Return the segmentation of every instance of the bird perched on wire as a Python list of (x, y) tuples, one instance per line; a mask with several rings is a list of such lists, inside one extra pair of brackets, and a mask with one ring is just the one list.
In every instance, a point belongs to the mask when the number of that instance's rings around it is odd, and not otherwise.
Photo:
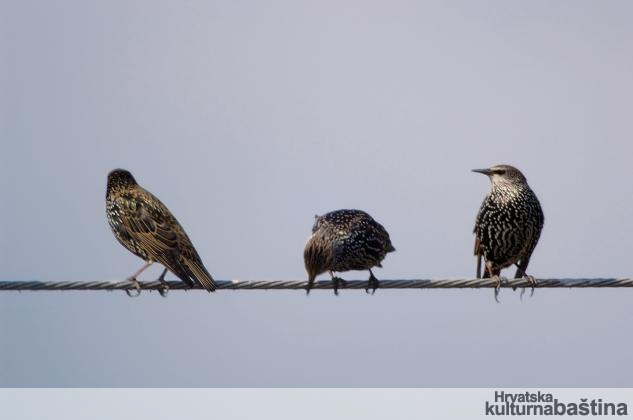
[(477, 259), (477, 278), (481, 278), (481, 262), (483, 257), (485, 266), (483, 278), (496, 278), (498, 282), (495, 291), (496, 299), (501, 281), (500, 275), (501, 270), (512, 265), (517, 265), (515, 278), (526, 277), (533, 287), (537, 284), (535, 278), (527, 275), (526, 271), (532, 254), (538, 242), (544, 223), (544, 215), (538, 199), (529, 186), (525, 177), (518, 169), (508, 165), (497, 165), (487, 169), (476, 169), (472, 172), (477, 172), (488, 176), (491, 181), (491, 190), (485, 198), (478, 213), (474, 230), (475, 238), (475, 247), (474, 252)]
[(155, 261), (166, 267), (159, 278), (163, 284), (162, 295), (167, 289), (167, 283), (163, 280), (168, 269), (189, 286), (200, 285), (210, 292), (216, 289), (216, 284), (207, 270), (189, 238), (179, 223), (169, 210), (159, 199), (139, 185), (128, 170), (116, 169), (108, 173), (106, 197), (106, 213), (109, 224), (117, 240), (132, 253), (146, 261), (145, 265), (128, 279), (134, 281), (140, 294), (140, 287), (136, 278)]
[(371, 268), (375, 266), (382, 267), (381, 262), (385, 257), (387, 253), (395, 251), (385, 228), (364, 211), (358, 210), (337, 210), (315, 217), (315, 222), (312, 230), (312, 234), (308, 240), (304, 252), (304, 262), (309, 278), (307, 289), (309, 294), (317, 275), (328, 271), (333, 281), (335, 294), (338, 294), (339, 284), (344, 284), (344, 280), (335, 276), (333, 272), (342, 272), (352, 270), (369, 270), (370, 276), (366, 290), (373, 289), (372, 295), (379, 286), (379, 281), (374, 275)]

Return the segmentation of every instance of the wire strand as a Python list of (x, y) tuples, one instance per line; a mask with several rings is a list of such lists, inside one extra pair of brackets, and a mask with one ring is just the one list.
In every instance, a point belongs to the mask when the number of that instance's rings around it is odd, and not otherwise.
[[(104, 290), (108, 291), (121, 290), (133, 291), (137, 289), (134, 282), (127, 280), (125, 281), (94, 281), (90, 282), (78, 281), (0, 281), (0, 291), (95, 291)], [(497, 287), (497, 280), (489, 279), (406, 279), (380, 280), (380, 289), (452, 289), (493, 288)], [(633, 287), (633, 278), (580, 278), (578, 279), (538, 279), (535, 288), (609, 288)], [(285, 281), (273, 280), (269, 281), (261, 280), (223, 280), (216, 281), (219, 290), (305, 290), (307, 286), (307, 281), (301, 280), (291, 280)], [(504, 279), (500, 288), (531, 288), (532, 286), (527, 279)], [(366, 289), (368, 285), (368, 280), (348, 280), (343, 284), (338, 285), (340, 289)], [(205, 290), (199, 286), (190, 287), (180, 281), (166, 281), (170, 291), (183, 290)], [(163, 285), (158, 281), (147, 281), (139, 282), (140, 290), (164, 290)], [(333, 289), (333, 282), (328, 280), (315, 282), (313, 289)]]

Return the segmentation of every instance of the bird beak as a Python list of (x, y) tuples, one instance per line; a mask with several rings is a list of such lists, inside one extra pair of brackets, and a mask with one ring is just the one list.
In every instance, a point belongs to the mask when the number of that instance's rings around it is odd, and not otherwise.
[(490, 176), (492, 173), (493, 172), (489, 169), (473, 169), (472, 172), (480, 173), (485, 175)]

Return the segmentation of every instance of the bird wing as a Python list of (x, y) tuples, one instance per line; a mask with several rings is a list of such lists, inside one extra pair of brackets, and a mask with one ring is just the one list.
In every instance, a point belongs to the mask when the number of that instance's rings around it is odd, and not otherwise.
[(175, 218), (163, 203), (149, 192), (140, 188), (133, 193), (123, 194), (116, 198), (117, 205), (124, 214), (121, 221), (127, 234), (145, 251), (152, 260), (162, 264), (189, 286), (193, 286), (195, 280), (209, 291), (214, 291), (217, 287), (212, 277), (204, 266), (198, 254), (184, 230)]
[(527, 275), (526, 271), (530, 261), (531, 256), (540, 238), (541, 233), (544, 225), (544, 216), (539, 204), (538, 213), (538, 218), (536, 226), (533, 226), (533, 231), (529, 235), (530, 239), (525, 251), (517, 263), (517, 270), (515, 274), (515, 278), (518, 278)]
[(481, 264), (483, 256), (483, 252), (481, 248), (481, 244), (480, 240), (477, 236), (475, 239), (474, 255), (475, 255), (477, 259), (476, 278), (481, 278)]
[(172, 253), (177, 253), (178, 247), (178, 236), (170, 219), (161, 209), (154, 208), (148, 205), (146, 200), (126, 195), (122, 195), (116, 199), (118, 207), (125, 213), (121, 220), (128, 234), (142, 246), (158, 262), (165, 263), (160, 256)]
[(332, 254), (332, 260), (334, 264), (335, 264), (343, 260), (347, 251), (349, 244), (350, 235), (344, 235), (331, 232), (331, 241), (330, 239)]
[(483, 217), (486, 206), (486, 202), (488, 199), (489, 195), (487, 195), (479, 209), (476, 219), (475, 225), (473, 231), (475, 235), (474, 254), (476, 256), (477, 260), (476, 278), (481, 278), (481, 270), (483, 255), (483, 249), (481, 243), (479, 228), (481, 221)]

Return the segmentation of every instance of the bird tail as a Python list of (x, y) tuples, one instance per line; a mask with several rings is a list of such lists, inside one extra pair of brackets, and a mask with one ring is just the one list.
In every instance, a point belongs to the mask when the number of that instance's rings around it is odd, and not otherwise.
[(200, 285), (205, 288), (208, 292), (212, 292), (217, 289), (217, 285), (211, 275), (204, 266), (201, 262), (197, 262), (186, 260), (183, 265), (190, 276)]

